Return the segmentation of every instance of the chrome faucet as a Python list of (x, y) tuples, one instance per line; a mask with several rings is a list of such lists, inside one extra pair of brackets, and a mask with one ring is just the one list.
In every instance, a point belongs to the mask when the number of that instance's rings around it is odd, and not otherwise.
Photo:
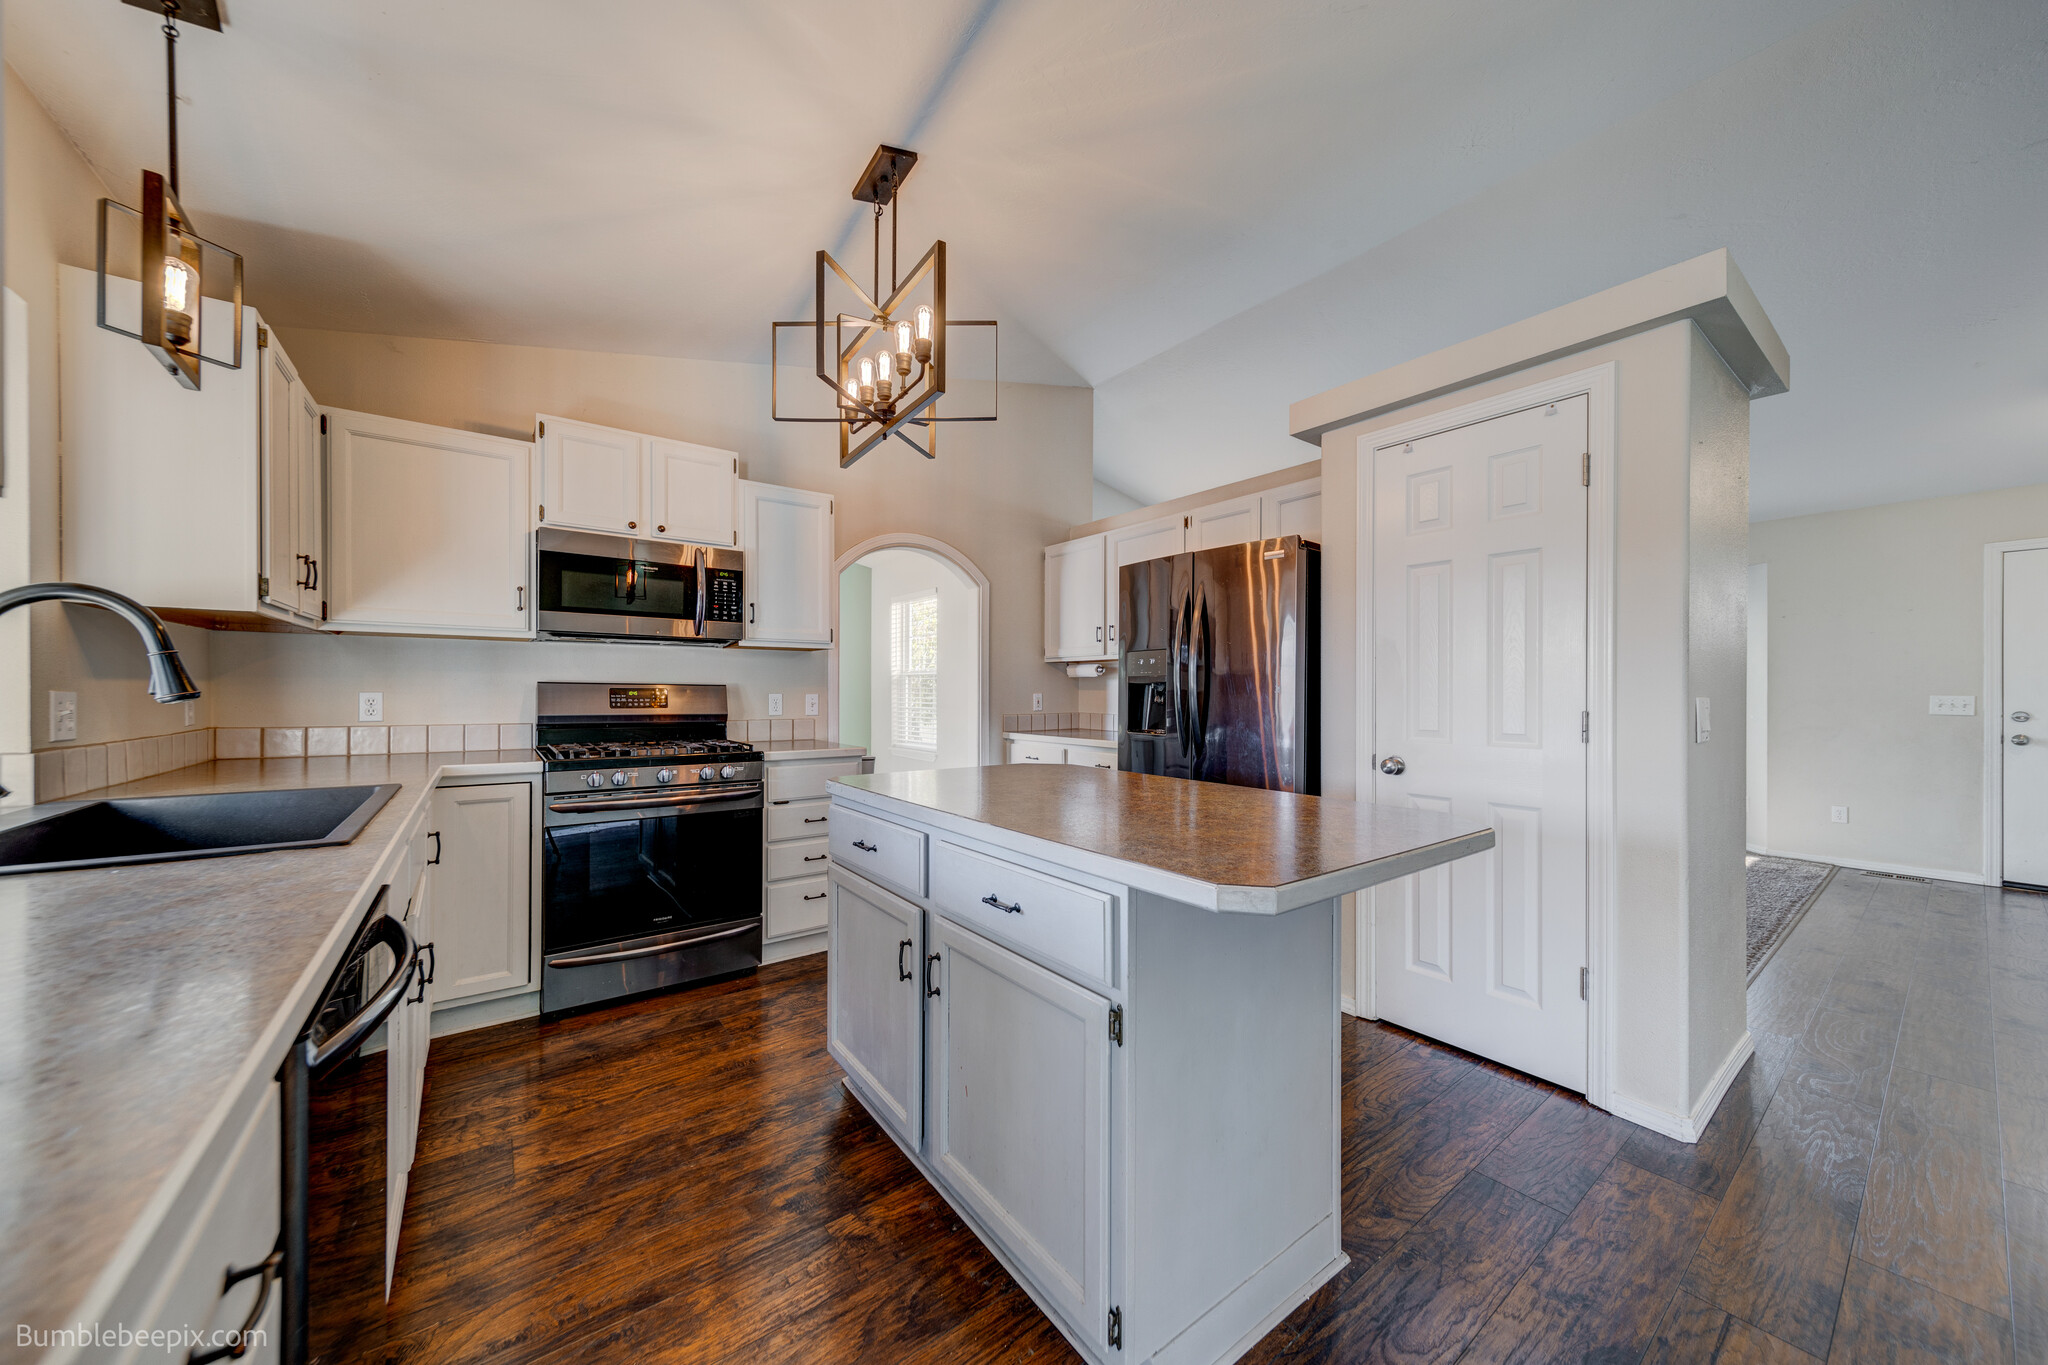
[(26, 585), (0, 594), (0, 615), (22, 605), (43, 601), (71, 601), (101, 607), (122, 616), (142, 637), (147, 654), (149, 673), (148, 691), (160, 704), (196, 698), (201, 694), (183, 664), (163, 622), (151, 610), (123, 594), (85, 584), (52, 582)]

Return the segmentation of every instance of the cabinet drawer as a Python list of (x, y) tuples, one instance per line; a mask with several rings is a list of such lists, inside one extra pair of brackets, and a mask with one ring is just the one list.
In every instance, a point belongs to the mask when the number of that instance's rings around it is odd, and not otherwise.
[(768, 806), (764, 819), (765, 839), (772, 844), (788, 840), (818, 838), (828, 834), (830, 804), (826, 799)]
[(771, 940), (795, 934), (810, 933), (825, 929), (827, 922), (828, 880), (821, 874), (813, 877), (770, 885), (765, 895), (763, 935), (765, 939)]
[(786, 881), (802, 877), (823, 876), (826, 870), (829, 857), (829, 841), (824, 837), (808, 840), (771, 845), (767, 851), (766, 879), (770, 882)]
[(949, 916), (1055, 966), (1063, 967), (1094, 981), (1111, 981), (1113, 914), (1112, 896), (1049, 876), (941, 840), (933, 849), (931, 861), (932, 903)]
[(1047, 741), (1012, 740), (1009, 759), (1013, 763), (1035, 762), (1039, 763), (1060, 764), (1065, 762), (1066, 752), (1064, 745)]
[(860, 770), (860, 759), (771, 762), (765, 765), (766, 794), (769, 801), (818, 799), (827, 796), (826, 784), (832, 778), (857, 774)]
[(1114, 770), (1117, 765), (1117, 753), (1116, 749), (1080, 746), (1066, 748), (1065, 761), (1068, 765), (1085, 766)]
[[(255, 1266), (271, 1254), (280, 1232), (281, 1108), (280, 1087), (272, 1083), (245, 1128), (225, 1168), (193, 1220), (189, 1234), (179, 1246), (144, 1316), (151, 1328), (235, 1331), (242, 1326), (263, 1287), (261, 1275), (250, 1276), (223, 1294), (225, 1272)], [(276, 1361), (280, 1339), (273, 1333), (263, 1347), (251, 1349), (244, 1361)], [(275, 1316), (282, 1286), (271, 1284), (267, 1314)]]
[(875, 882), (918, 898), (925, 893), (925, 834), (845, 804), (835, 808), (830, 836), (830, 853), (833, 863), (857, 872)]

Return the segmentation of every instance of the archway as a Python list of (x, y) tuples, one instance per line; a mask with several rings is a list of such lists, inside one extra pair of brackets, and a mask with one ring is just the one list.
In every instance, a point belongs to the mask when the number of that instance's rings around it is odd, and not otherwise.
[[(831, 618), (835, 623), (834, 642), (827, 662), (831, 736), (835, 742), (849, 742), (861, 728), (842, 707), (849, 691), (871, 719), (878, 714), (873, 684), (885, 673), (872, 662), (874, 630), (866, 640), (848, 638), (841, 598), (846, 572), (868, 560), (895, 570), (911, 567), (919, 557), (930, 562), (942, 591), (949, 578), (956, 581), (958, 592), (945, 594), (959, 604), (971, 603), (971, 630), (956, 623), (956, 641), (964, 639), (965, 649), (947, 651), (949, 658), (971, 660), (974, 677), (965, 689), (949, 689), (949, 696), (963, 690), (971, 706), (973, 738), (969, 746), (946, 745), (954, 766), (962, 762), (995, 763), (990, 711), (989, 580), (972, 560), (944, 541), (912, 533), (884, 533), (851, 547), (835, 559), (831, 581)], [(863, 743), (877, 758), (877, 768), (942, 766), (937, 759), (890, 758), (888, 736), (874, 734), (872, 719)], [(871, 684), (865, 689), (853, 686), (844, 673), (848, 655), (857, 650), (866, 656), (860, 662)], [(875, 621), (895, 605), (885, 601), (877, 614), (871, 601), (869, 621)]]

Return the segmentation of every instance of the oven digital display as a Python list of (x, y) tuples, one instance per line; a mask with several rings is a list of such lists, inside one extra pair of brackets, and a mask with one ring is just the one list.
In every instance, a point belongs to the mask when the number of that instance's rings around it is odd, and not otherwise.
[(667, 709), (669, 705), (669, 689), (661, 687), (611, 687), (609, 691), (609, 705), (611, 709)]

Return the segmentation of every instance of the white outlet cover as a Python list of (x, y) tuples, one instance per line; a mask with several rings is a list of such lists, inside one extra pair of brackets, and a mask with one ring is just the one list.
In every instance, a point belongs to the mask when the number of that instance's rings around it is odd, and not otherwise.
[(805, 698), (805, 706), (804, 715), (809, 716), (816, 716), (820, 714), (820, 695), (815, 693), (806, 693)]
[(1835, 806), (1830, 808), (1831, 814), (1831, 821), (1835, 823), (1849, 823), (1849, 808), (1845, 806)]
[(49, 737), (51, 742), (69, 741), (77, 739), (77, 696), (75, 692), (51, 691), (49, 695)]
[(770, 692), (768, 696), (768, 714), (772, 717), (780, 717), (783, 713), (783, 694), (779, 692)]
[(381, 692), (359, 692), (358, 720), (365, 723), (380, 722), (383, 718), (383, 696)]
[(1044, 698), (1042, 693), (1032, 693), (1032, 708), (1034, 712), (1043, 712), (1044, 708)]
[(196, 702), (188, 700), (183, 703), (183, 726), (190, 727), (196, 723)]
[(1975, 712), (1975, 696), (1941, 695), (1931, 695), (1929, 699), (1929, 715), (1973, 716)]
[(1711, 734), (1710, 698), (1701, 697), (1695, 699), (1694, 715), (1695, 743), (1705, 743), (1709, 741)]

